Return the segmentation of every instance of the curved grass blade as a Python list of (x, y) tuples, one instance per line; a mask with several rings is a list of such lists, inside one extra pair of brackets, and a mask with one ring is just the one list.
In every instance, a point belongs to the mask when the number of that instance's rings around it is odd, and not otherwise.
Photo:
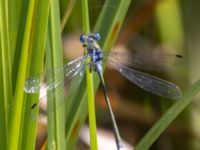
[(193, 99), (195, 95), (197, 95), (200, 91), (200, 80), (197, 80), (188, 91), (183, 95), (181, 99), (171, 106), (168, 110), (156, 123), (142, 139), (137, 145), (136, 144), (135, 150), (146, 150), (150, 148), (150, 147), (155, 141), (172, 122), (190, 103)]

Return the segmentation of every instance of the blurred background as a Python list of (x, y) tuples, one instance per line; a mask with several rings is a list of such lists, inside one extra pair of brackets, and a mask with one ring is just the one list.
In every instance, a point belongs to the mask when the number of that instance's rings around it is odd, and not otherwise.
[[(113, 50), (128, 51), (134, 54), (144, 53), (152, 57), (158, 56), (163, 54), (175, 54), (182, 55), (184, 59), (178, 60), (168, 60), (165, 64), (158, 62), (157, 68), (146, 72), (174, 83), (179, 86), (183, 93), (200, 77), (200, 71), (199, 67), (200, 63), (200, 20), (198, 16), (200, 13), (200, 1), (196, 0), (132, 0), (129, 10), (127, 14), (122, 28), (119, 34), (117, 41)], [(111, 102), (122, 138), (127, 144), (127, 149), (131, 149), (145, 134), (162, 115), (175, 101), (164, 98), (148, 93), (134, 85), (124, 78), (114, 69), (107, 67), (104, 74)], [(196, 150), (200, 149), (200, 122), (199, 117), (200, 97), (196, 97), (193, 102), (167, 129), (151, 147), (152, 150), (175, 150), (179, 149), (186, 150)], [(79, 41), (79, 37), (82, 31), (81, 10), (81, 1), (77, 0), (74, 7), (63, 32), (63, 51), (66, 61), (71, 60), (83, 54), (83, 50)], [(98, 140), (104, 143), (99, 145), (115, 145), (112, 133), (112, 126), (108, 114), (102, 91), (100, 87), (96, 95), (97, 126), (99, 135)], [(90, 18), (91, 30), (93, 28), (104, 3), (104, 0), (89, 0)], [(88, 143), (89, 141), (88, 121), (86, 121), (85, 126), (82, 128), (80, 137), (77, 144), (76, 149), (89, 149)], [(60, 1), (61, 17), (64, 13), (64, 1)], [(46, 137), (45, 133), (41, 134), (42, 128), (38, 132), (42, 135), (40, 138)], [(109, 138), (107, 141), (111, 140), (111, 143), (107, 144), (103, 139)], [(43, 121), (40, 125), (45, 128), (45, 124)], [(107, 6), (111, 9), (116, 6), (112, 6)], [(40, 144), (38, 141), (38, 149)]]

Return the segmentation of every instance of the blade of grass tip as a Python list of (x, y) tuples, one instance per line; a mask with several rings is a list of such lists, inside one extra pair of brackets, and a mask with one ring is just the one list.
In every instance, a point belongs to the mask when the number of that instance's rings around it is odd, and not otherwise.
[[(65, 149), (65, 118), (64, 113), (65, 115), (65, 110), (63, 105), (61, 105), (64, 98), (63, 96), (59, 95), (59, 89), (56, 89), (49, 92), (48, 93), (47, 109), (48, 117), (48, 149), (52, 149), (61, 150)], [(62, 49), (61, 42), (61, 35), (59, 7), (59, 1), (55, 0), (51, 0), (50, 9), (49, 24), (48, 37), (46, 49), (46, 63), (47, 69), (50, 69), (58, 67), (63, 65)], [(58, 79), (60, 82), (60, 78), (64, 83), (64, 79), (63, 74), (59, 74), (55, 72), (54, 73), (54, 77), (55, 83)], [(48, 97), (52, 97), (53, 98), (48, 98)], [(53, 97), (50, 95), (54, 95)]]
[(194, 84), (193, 84), (191, 88), (185, 93), (181, 99), (171, 106), (168, 110), (157, 122), (149, 131), (140, 141), (137, 145), (136, 144), (135, 150), (146, 150), (150, 148), (150, 147), (155, 141), (172, 122), (190, 103), (190, 102), (194, 99), (192, 98), (200, 92), (200, 80), (199, 80)]
[(34, 27), (32, 17), (33, 19), (34, 13), (34, 11), (35, 1), (30, 1), (30, 3), (28, 3), (28, 11), (26, 20), (26, 24), (24, 29), (25, 31), (23, 37), (22, 49), (20, 58), (19, 59), (19, 67), (17, 77), (15, 94), (12, 107), (11, 119), (10, 123), (9, 132), (8, 149), (10, 150), (14, 150), (19, 148), (20, 146), (20, 137), (22, 124), (23, 116), (23, 107), (25, 103), (24, 94), (24, 90), (23, 92), (24, 86), (24, 82), (26, 79), (26, 73), (28, 64), (29, 52), (32, 48), (32, 31)]
[[(93, 150), (97, 150), (97, 141), (96, 124), (96, 119), (94, 97), (93, 77), (93, 73), (91, 72), (90, 71), (88, 67), (86, 69), (86, 77), (87, 85), (88, 103), (88, 107), (89, 119), (90, 137), (90, 149)], [(88, 0), (82, 0), (82, 14), (83, 30), (84, 34), (86, 34), (90, 33), (89, 17), (88, 4)], [(87, 49), (85, 47), (84, 49), (85, 53), (87, 53)]]
[[(107, 0), (104, 5), (97, 22), (94, 31), (95, 31), (99, 32), (102, 36), (102, 41), (101, 39), (100, 43), (104, 50), (105, 49), (110, 49), (113, 45), (115, 41), (120, 29), (123, 22), (123, 20), (128, 9), (129, 5), (131, 1), (129, 0), (123, 0), (125, 1), (117, 0)], [(73, 147), (77, 140), (79, 133), (81, 127), (84, 122), (84, 121), (87, 116), (87, 111), (86, 109), (88, 104), (87, 101), (87, 92), (85, 89), (86, 84), (84, 81), (80, 84), (80, 88), (73, 92), (74, 97), (67, 99), (74, 102), (74, 104), (70, 105), (71, 107), (70, 115), (66, 115), (68, 116), (67, 121), (68, 119), (70, 123), (66, 124), (66, 143), (69, 147), (69, 149), (73, 149)], [(96, 91), (98, 87), (99, 81), (98, 77), (94, 75), (94, 91)], [(116, 6), (111, 9), (107, 6), (109, 5)]]
[(63, 31), (67, 21), (72, 11), (77, 0), (68, 0), (68, 3), (63, 16), (61, 22), (61, 30)]
[[(34, 12), (35, 10), (35, 14), (32, 19), (34, 22), (34, 26), (35, 26), (32, 31), (32, 37), (33, 35), (32, 41), (33, 45), (31, 50), (30, 51), (29, 55), (30, 61), (27, 71), (28, 77), (38, 74), (42, 71), (44, 59), (44, 52), (46, 44), (46, 40), (48, 23), (48, 19), (50, 2), (49, 0), (45, 0), (41, 1), (40, 0), (36, 0), (35, 7)], [(36, 129), (37, 123), (37, 119), (33, 116), (37, 116), (39, 105), (38, 105), (33, 109), (31, 109), (31, 106), (38, 101), (39, 95), (40, 94), (26, 94), (25, 96), (26, 102), (25, 107), (23, 107), (24, 118), (23, 121), (21, 133), (20, 139), (21, 143), (19, 149), (35, 149)], [(25, 138), (28, 137), (30, 138)]]

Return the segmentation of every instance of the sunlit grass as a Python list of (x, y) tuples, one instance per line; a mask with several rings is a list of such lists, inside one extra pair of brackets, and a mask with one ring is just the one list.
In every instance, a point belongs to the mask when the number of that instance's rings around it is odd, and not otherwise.
[[(39, 107), (38, 105), (33, 111), (31, 108), (32, 104), (38, 100), (39, 94), (30, 94), (24, 93), (24, 83), (27, 78), (42, 72), (44, 68), (48, 69), (63, 65), (63, 61), (61, 41), (61, 32), (68, 23), (68, 19), (75, 8), (70, 6), (71, 10), (68, 10), (70, 3), (81, 5), (79, 0), (60, 1), (60, 4), (65, 4), (64, 10), (65, 14), (60, 20), (60, 12), (59, 1), (53, 0), (46, 0), (42, 1), (38, 0), (31, 1), (23, 0), (8, 1), (2, 0), (0, 4), (0, 92), (0, 148), (12, 150), (19, 149), (35, 149), (36, 135), (36, 126), (37, 120), (30, 117), (33, 114), (37, 116)], [(92, 129), (94, 134), (91, 135), (91, 149), (96, 149), (97, 147), (95, 128), (96, 128), (94, 108), (94, 96), (99, 84), (98, 76), (91, 77), (87, 72), (87, 78), (91, 81), (86, 83), (86, 76), (78, 88), (73, 90), (70, 97), (62, 97), (56, 89), (49, 93), (55, 95), (48, 100), (48, 138), (47, 149), (74, 149), (76, 143), (79, 136), (80, 129), (84, 123), (88, 113), (88, 108), (93, 111), (93, 118)], [(104, 6), (101, 11), (96, 23), (92, 22), (95, 26), (93, 30), (89, 28), (89, 20), (96, 20), (96, 18), (89, 18), (92, 14), (87, 14), (88, 10), (83, 4), (83, 13), (82, 15), (83, 25), (78, 25), (84, 34), (91, 32), (99, 32), (103, 38), (99, 43), (104, 50), (111, 50), (116, 40), (131, 2), (130, 0), (106, 0)], [(165, 7), (165, 11), (160, 5), (156, 9), (156, 20), (158, 29), (158, 36), (163, 43), (174, 43), (176, 48), (183, 48), (183, 35), (181, 18), (178, 4), (171, 1), (173, 6), (169, 8)], [(139, 142), (136, 146), (136, 149), (149, 149), (150, 147), (171, 123), (191, 102), (193, 98), (200, 90), (200, 81), (198, 81), (189, 88), (188, 92), (184, 93), (182, 98), (171, 106), (167, 112), (165, 112), (161, 118)], [(65, 106), (59, 103), (65, 99), (67, 100)], [(170, 21), (166, 17), (171, 19), (170, 23), (176, 22), (177, 26), (167, 23)], [(88, 96), (93, 107), (89, 106), (87, 100)], [(54, 78), (63, 78), (62, 75)], [(88, 85), (92, 85), (94, 81), (94, 87)], [(76, 12), (80, 14), (81, 10)], [(170, 13), (166, 13), (167, 9)], [(86, 2), (86, 0), (81, 1)]]

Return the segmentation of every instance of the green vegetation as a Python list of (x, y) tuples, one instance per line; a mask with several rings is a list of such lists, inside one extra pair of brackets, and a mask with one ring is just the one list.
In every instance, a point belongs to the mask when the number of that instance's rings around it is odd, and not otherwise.
[[(195, 11), (193, 12), (193, 4), (185, 0), (182, 2), (171, 0), (162, 3), (154, 1), (147, 3), (134, 0), (107, 0), (103, 1), (81, 0), (35, 0), (31, 1), (25, 0), (0, 0), (0, 108), (0, 149), (5, 150), (9, 150), (26, 149), (31, 150), (35, 149), (37, 132), (37, 117), (39, 113), (39, 104), (33, 109), (31, 107), (39, 101), (39, 93), (35, 94), (29, 94), (24, 92), (24, 85), (27, 78), (41, 73), (47, 70), (61, 66), (67, 61), (63, 59), (63, 51), (62, 40), (65, 35), (71, 33), (80, 33), (99, 32), (102, 38), (99, 43), (103, 50), (111, 50), (114, 46), (118, 37), (117, 43), (126, 46), (130, 42), (136, 32), (147, 38), (151, 41), (159, 41), (160, 44), (166, 44), (178, 50), (172, 53), (178, 52), (184, 56), (184, 61), (183, 65), (188, 64), (180, 70), (169, 74), (183, 90), (183, 97), (178, 101), (169, 103), (158, 98), (157, 103), (161, 102), (162, 117), (150, 120), (150, 124), (143, 126), (149, 127), (154, 124), (152, 128), (142, 138), (140, 134), (137, 144), (131, 143), (138, 150), (146, 150), (151, 148), (152, 144), (158, 140), (160, 135), (168, 128), (177, 117), (184, 122), (189, 122), (186, 129), (190, 131), (191, 140), (188, 138), (184, 144), (192, 150), (200, 147), (193, 133), (196, 132), (199, 137), (199, 122), (194, 119), (199, 112), (191, 113), (193, 106), (190, 105), (195, 96), (200, 92), (200, 82), (198, 72), (199, 61), (198, 48), (200, 47), (198, 41), (200, 33), (199, 27), (200, 23), (196, 21), (194, 12), (198, 12), (198, 5), (195, 6)], [(86, 73), (78, 86), (76, 82), (72, 82), (72, 89), (67, 97), (59, 91), (64, 90), (64, 86), (52, 90), (47, 93), (47, 114), (48, 118), (47, 129), (47, 136), (42, 145), (45, 149), (66, 150), (74, 149), (78, 140), (81, 128), (85, 122), (89, 113), (90, 141), (90, 146), (91, 150), (96, 150), (98, 146), (96, 128), (96, 116), (99, 112), (99, 107), (95, 110), (96, 94), (99, 84), (98, 76), (94, 74), (89, 73), (89, 69), (86, 69)], [(138, 110), (143, 110), (148, 112), (148, 116), (152, 115), (155, 107), (150, 105), (152, 99), (156, 99), (156, 97), (139, 93), (137, 98), (131, 96), (132, 103), (136, 98), (143, 107)], [(60, 74), (53, 72), (54, 80), (64, 81), (64, 74)], [(123, 110), (123, 106), (119, 107), (113, 106), (115, 111)], [(129, 92), (130, 87), (126, 85), (125, 89), (127, 89), (125, 93)], [(111, 78), (118, 77), (115, 73)], [(180, 148), (176, 142), (175, 148)], [(143, 96), (144, 102), (139, 99)], [(134, 115), (130, 114), (134, 116), (141, 116), (141, 114)], [(193, 63), (187, 64), (188, 60)], [(120, 98), (126, 100), (122, 95)], [(136, 117), (133, 122), (137, 122)], [(122, 137), (126, 137), (123, 132)], [(48, 76), (45, 80), (49, 80)], [(173, 147), (173, 143), (169, 146)], [(175, 80), (179, 78), (182, 80)], [(144, 116), (145, 119), (149, 117)]]

